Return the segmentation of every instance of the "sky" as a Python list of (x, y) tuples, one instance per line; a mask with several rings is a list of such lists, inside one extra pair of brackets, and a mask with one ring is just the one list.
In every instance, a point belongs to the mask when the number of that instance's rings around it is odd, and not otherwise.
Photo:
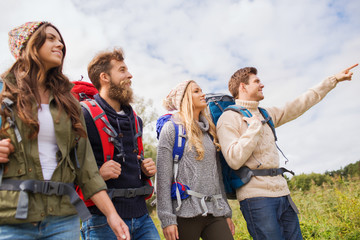
[[(324, 79), (360, 61), (360, 2), (356, 0), (306, 0), (298, 1), (276, 0), (151, 0), (16, 0), (0, 0), (0, 72), (4, 72), (15, 62), (8, 48), (8, 31), (28, 21), (49, 21), (59, 29), (65, 41), (67, 52), (64, 65), (64, 73), (72, 80), (79, 80), (82, 76), (88, 82), (87, 65), (97, 52), (120, 47), (125, 51), (125, 62), (133, 76), (132, 84), (135, 94), (153, 102), (154, 107), (160, 115), (166, 113), (161, 104), (162, 100), (177, 83), (191, 79), (196, 81), (202, 88), (205, 93), (215, 92), (228, 93), (227, 84), (230, 77), (239, 68), (253, 66), (258, 69), (258, 75), (265, 86), (263, 90), (265, 97), (260, 107), (282, 106)], [(322, 173), (340, 168), (360, 160), (360, 101), (359, 97), (360, 85), (360, 66), (353, 70), (354, 74), (351, 82), (341, 83), (318, 104), (297, 119), (277, 128), (278, 144), (289, 160), (288, 164), (282, 158), (280, 165), (293, 170), (297, 173)]]

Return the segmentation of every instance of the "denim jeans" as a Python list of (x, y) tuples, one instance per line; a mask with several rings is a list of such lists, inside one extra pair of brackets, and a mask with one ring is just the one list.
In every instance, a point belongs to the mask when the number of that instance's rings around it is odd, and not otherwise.
[(268, 197), (259, 197), (247, 199), (240, 202), (240, 208), (247, 223), (247, 227), (250, 234), (254, 240), (302, 240), (302, 237), (299, 222), (297, 214), (291, 206), (287, 195), (282, 197), (276, 197), (272, 198)]
[[(81, 234), (82, 239), (87, 240), (100, 240), (104, 239), (111, 240), (113, 239), (116, 240), (117, 238), (108, 224), (105, 216), (93, 214), (90, 219), (82, 223)], [(129, 228), (131, 240), (160, 240), (160, 237), (156, 228), (151, 218), (147, 213), (143, 216), (138, 218), (123, 219)]]
[(80, 234), (80, 218), (76, 215), (69, 216), (50, 216), (46, 217), (43, 221), (31, 223), (0, 225), (0, 240), (12, 240), (17, 239), (28, 240), (32, 240), (36, 239), (40, 240), (61, 240), (65, 239), (74, 240), (79, 240)]

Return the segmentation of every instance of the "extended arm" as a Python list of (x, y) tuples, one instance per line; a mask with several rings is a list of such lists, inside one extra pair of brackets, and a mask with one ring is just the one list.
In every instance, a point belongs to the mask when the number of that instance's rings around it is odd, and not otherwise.
[(332, 76), (327, 78), (298, 97), (292, 101), (286, 103), (285, 106), (280, 108), (276, 107), (268, 108), (269, 112), (273, 119), (276, 127), (281, 126), (281, 125), (293, 120), (300, 116), (308, 110), (313, 106), (321, 101), (330, 91), (336, 87), (337, 83), (352, 79), (351, 78), (353, 73), (349, 71), (359, 64), (356, 64)]

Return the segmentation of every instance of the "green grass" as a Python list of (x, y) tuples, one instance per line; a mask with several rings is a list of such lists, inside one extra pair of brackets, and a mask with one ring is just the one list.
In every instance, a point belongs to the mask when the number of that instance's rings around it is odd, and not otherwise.
[[(333, 179), (330, 184), (319, 186), (312, 185), (308, 191), (294, 190), (291, 195), (294, 201), (299, 209), (300, 213), (299, 217), (303, 238), (307, 240), (314, 239), (356, 240), (360, 239), (360, 179), (358, 177), (345, 181)], [(233, 221), (236, 228), (236, 232), (234, 239), (238, 240), (243, 239), (252, 239), (248, 233), (245, 221), (239, 208), (239, 202), (231, 200), (229, 202), (233, 212)], [(159, 220), (157, 217), (155, 209), (152, 208), (151, 215), (160, 234), (161, 239), (165, 239), (163, 236)]]

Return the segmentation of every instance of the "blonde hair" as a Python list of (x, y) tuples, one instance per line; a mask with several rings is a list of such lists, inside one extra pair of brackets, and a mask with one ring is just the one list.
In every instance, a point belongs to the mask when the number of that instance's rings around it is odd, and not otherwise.
[[(192, 87), (188, 87), (196, 81), (192, 81), (187, 87), (180, 106), (180, 110), (178, 114), (180, 118), (180, 123), (184, 125), (188, 141), (190, 143), (189, 147), (194, 146), (197, 153), (196, 160), (201, 160), (204, 158), (204, 154), (205, 150), (202, 142), (202, 138), (203, 134), (198, 124), (194, 119), (194, 115), (192, 97)], [(220, 151), (220, 147), (216, 133), (216, 128), (208, 112), (208, 108), (204, 108), (200, 113), (200, 116), (204, 116), (206, 120), (207, 120), (209, 124), (209, 128), (208, 133), (212, 136), (214, 145), (215, 145), (217, 151)]]

